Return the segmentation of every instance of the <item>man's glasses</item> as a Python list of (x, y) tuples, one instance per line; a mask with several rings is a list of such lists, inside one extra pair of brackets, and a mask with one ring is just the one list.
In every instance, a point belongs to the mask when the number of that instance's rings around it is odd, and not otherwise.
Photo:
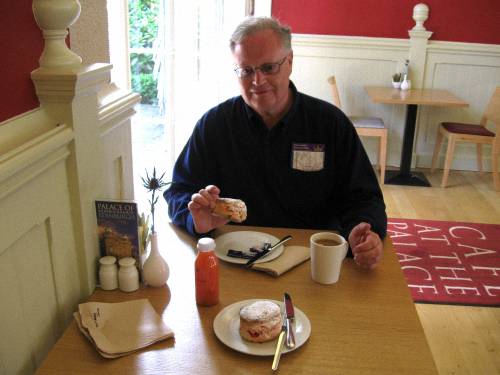
[(238, 67), (234, 69), (238, 78), (246, 78), (253, 77), (255, 73), (259, 70), (265, 75), (273, 75), (278, 73), (282, 64), (286, 61), (287, 55), (281, 61), (274, 63), (266, 63), (258, 67), (252, 68), (254, 67)]

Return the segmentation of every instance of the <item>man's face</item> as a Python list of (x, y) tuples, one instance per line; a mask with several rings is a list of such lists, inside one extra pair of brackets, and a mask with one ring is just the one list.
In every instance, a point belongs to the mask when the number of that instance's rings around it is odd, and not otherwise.
[(291, 51), (287, 51), (282, 48), (280, 40), (271, 30), (261, 30), (245, 38), (241, 43), (236, 45), (233, 52), (234, 61), (237, 66), (241, 68), (257, 68), (261, 67), (265, 64), (283, 62), (279, 68), (279, 73), (265, 75), (261, 70), (256, 70), (255, 73), (247, 77), (238, 78), (241, 92), (243, 98), (247, 104), (263, 117), (277, 115), (284, 111), (287, 107), (289, 96), (289, 78), (292, 71), (292, 65), (293, 55)]

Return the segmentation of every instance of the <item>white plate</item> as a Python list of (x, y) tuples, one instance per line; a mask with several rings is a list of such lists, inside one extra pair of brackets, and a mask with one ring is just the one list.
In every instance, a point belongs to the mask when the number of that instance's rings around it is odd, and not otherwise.
[[(227, 256), (227, 251), (230, 249), (238, 250), (248, 252), (251, 247), (262, 247), (267, 241), (273, 245), (279, 241), (279, 239), (272, 235), (266, 233), (251, 231), (238, 231), (227, 233), (215, 238), (216, 246), (215, 252), (217, 257), (222, 260), (233, 263), (243, 264), (247, 263), (248, 259), (235, 258)], [(256, 261), (255, 263), (260, 263), (269, 261), (276, 258), (281, 255), (284, 249), (283, 245), (281, 245), (271, 253), (271, 254), (263, 258)]]
[[(274, 355), (277, 343), (277, 339), (268, 342), (260, 343), (254, 343), (244, 340), (239, 333), (239, 312), (242, 307), (258, 300), (252, 299), (238, 302), (228, 306), (219, 312), (214, 321), (213, 326), (215, 334), (222, 343), (235, 350), (244, 353), (259, 356), (269, 356)], [(305, 314), (298, 308), (294, 306), (295, 318), (294, 322), (296, 346), (291, 349), (284, 346), (283, 353), (286, 353), (295, 350), (305, 343), (311, 334), (311, 325), (309, 320)], [(283, 302), (271, 300), (281, 306), (282, 312), (284, 308)]]

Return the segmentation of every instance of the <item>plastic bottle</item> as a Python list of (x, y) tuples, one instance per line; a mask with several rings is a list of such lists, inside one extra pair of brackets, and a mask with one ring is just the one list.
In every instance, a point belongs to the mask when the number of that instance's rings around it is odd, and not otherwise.
[(195, 262), (195, 283), (196, 303), (200, 305), (209, 306), (216, 305), (219, 301), (219, 271), (218, 260), (215, 254), (215, 240), (205, 237), (200, 239), (199, 240), (197, 245), (198, 253)]

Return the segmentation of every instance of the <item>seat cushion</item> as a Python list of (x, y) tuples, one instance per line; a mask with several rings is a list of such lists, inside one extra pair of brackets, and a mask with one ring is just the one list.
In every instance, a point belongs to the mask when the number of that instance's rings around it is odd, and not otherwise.
[(377, 117), (370, 117), (354, 116), (350, 116), (349, 118), (355, 127), (374, 128), (385, 128), (384, 123), (382, 119)]
[(496, 135), (490, 131), (486, 128), (480, 125), (474, 124), (461, 123), (449, 122), (443, 122), (442, 124), (443, 128), (452, 133), (461, 134), (465, 134), (483, 136), (493, 137)]

